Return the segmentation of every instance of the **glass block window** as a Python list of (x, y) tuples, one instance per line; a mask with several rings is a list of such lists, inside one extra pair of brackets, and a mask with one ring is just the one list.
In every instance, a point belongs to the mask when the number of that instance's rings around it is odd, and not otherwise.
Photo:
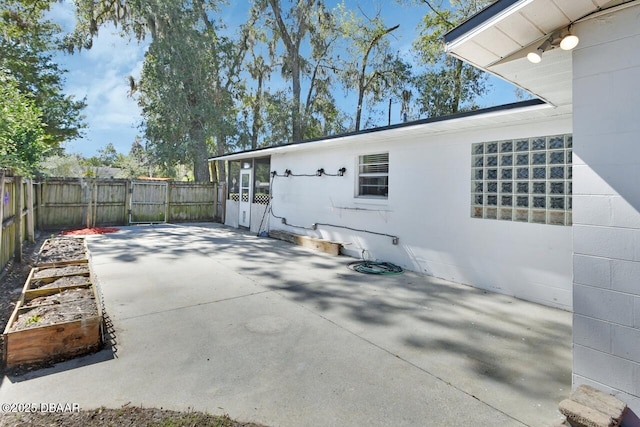
[(559, 225), (572, 225), (572, 199), (572, 135), (556, 135), (552, 136), (518, 139), (503, 141), (478, 143), (472, 144), (471, 169), (471, 216), (475, 218), (496, 219)]
[(388, 198), (388, 181), (389, 159), (388, 153), (381, 153), (379, 154), (359, 155), (358, 189), (357, 196), (364, 197)]

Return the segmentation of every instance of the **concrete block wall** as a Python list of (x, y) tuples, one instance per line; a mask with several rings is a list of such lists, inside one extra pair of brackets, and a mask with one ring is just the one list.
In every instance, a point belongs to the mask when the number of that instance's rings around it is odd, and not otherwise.
[(575, 27), (581, 41), (573, 56), (574, 139), (573, 206), (574, 332), (573, 336), (574, 386), (588, 384), (618, 396), (636, 413), (640, 415), (640, 4), (581, 23)]
[[(344, 243), (344, 254), (359, 258), (364, 251), (367, 258), (393, 262), (407, 269), (544, 304), (571, 310), (572, 301), (572, 227), (475, 218), (471, 217), (471, 157), (472, 143), (571, 133), (571, 118), (568, 113), (557, 116), (524, 120), (519, 123), (486, 123), (471, 130), (453, 129), (435, 134), (421, 128), (403, 128), (384, 132), (384, 136), (375, 139), (366, 134), (346, 138), (342, 143), (335, 141), (276, 154), (271, 157), (271, 169), (282, 173), (288, 168), (295, 174), (312, 174), (320, 167), (333, 174), (341, 167), (348, 169), (343, 177), (276, 177), (273, 184), (272, 212), (287, 219), (287, 224), (298, 226), (290, 228), (278, 219), (270, 218), (270, 229), (287, 231)], [(358, 159), (360, 154), (389, 152), (389, 196), (387, 200), (356, 198)], [(389, 237), (329, 226), (308, 230), (299, 227), (310, 227), (313, 223), (340, 225), (400, 237), (397, 245)]]

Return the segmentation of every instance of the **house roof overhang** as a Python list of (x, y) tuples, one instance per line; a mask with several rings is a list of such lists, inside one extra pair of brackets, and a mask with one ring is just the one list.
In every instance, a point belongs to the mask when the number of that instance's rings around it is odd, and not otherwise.
[[(572, 52), (554, 48), (545, 52), (540, 63), (534, 64), (528, 61), (526, 57), (529, 52), (533, 51), (558, 31), (578, 23), (594, 14), (639, 1), (633, 0), (498, 0), (445, 35), (445, 50), (449, 54), (510, 82), (554, 106), (570, 105), (572, 101)], [(573, 26), (573, 31), (579, 36), (579, 28)]]
[(413, 135), (435, 135), (473, 130), (505, 125), (509, 125), (556, 118), (567, 117), (571, 112), (569, 107), (554, 108), (540, 100), (535, 99), (477, 110), (441, 117), (430, 118), (412, 122), (332, 136), (272, 147), (250, 150), (213, 157), (208, 161), (233, 161), (265, 157), (292, 152), (316, 148), (327, 148), (344, 144), (386, 142), (396, 136), (404, 138)]

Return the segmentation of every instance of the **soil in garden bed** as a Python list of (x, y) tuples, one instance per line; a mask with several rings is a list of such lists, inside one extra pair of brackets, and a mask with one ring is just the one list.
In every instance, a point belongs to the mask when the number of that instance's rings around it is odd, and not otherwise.
[[(0, 280), (0, 330), (4, 330), (19, 298), (25, 282), (36, 260), (38, 251), (41, 246), (46, 239), (46, 235), (42, 235), (37, 238), (36, 243), (25, 243), (23, 246), (23, 263), (11, 263), (7, 268)], [(4, 350), (4, 339), (0, 339), (0, 355)], [(0, 362), (0, 376), (4, 371), (4, 366)]]
[(91, 283), (89, 277), (82, 275), (76, 275), (72, 276), (64, 276), (57, 279), (53, 281), (41, 280), (36, 280), (31, 283), (29, 289), (50, 289), (61, 288), (70, 286), (74, 286), (87, 285)]
[(88, 264), (79, 264), (73, 265), (73, 264), (62, 267), (58, 267), (44, 268), (38, 270), (33, 276), (34, 279), (48, 278), (68, 276), (79, 275), (88, 275), (90, 271)]
[(68, 237), (59, 237), (61, 238), (48, 239), (43, 245), (37, 260), (37, 264), (46, 264), (60, 262), (74, 261), (83, 260), (87, 258), (84, 240), (80, 238)]
[(15, 321), (11, 326), (10, 331), (15, 331), (54, 324), (68, 322), (76, 320), (98, 316), (98, 309), (94, 298), (92, 289), (77, 288), (63, 291), (53, 295), (35, 298), (28, 303), (24, 305), (25, 310), (21, 311)]

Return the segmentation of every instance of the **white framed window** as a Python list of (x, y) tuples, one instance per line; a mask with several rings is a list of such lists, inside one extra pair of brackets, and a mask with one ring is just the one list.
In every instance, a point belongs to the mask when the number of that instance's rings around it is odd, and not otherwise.
[(389, 179), (388, 175), (389, 167), (389, 153), (376, 153), (376, 154), (359, 155), (358, 182), (357, 196), (361, 197), (380, 198), (387, 199), (388, 195)]
[(559, 225), (572, 225), (572, 134), (550, 136), (478, 143), (472, 144), (471, 185), (471, 217)]

